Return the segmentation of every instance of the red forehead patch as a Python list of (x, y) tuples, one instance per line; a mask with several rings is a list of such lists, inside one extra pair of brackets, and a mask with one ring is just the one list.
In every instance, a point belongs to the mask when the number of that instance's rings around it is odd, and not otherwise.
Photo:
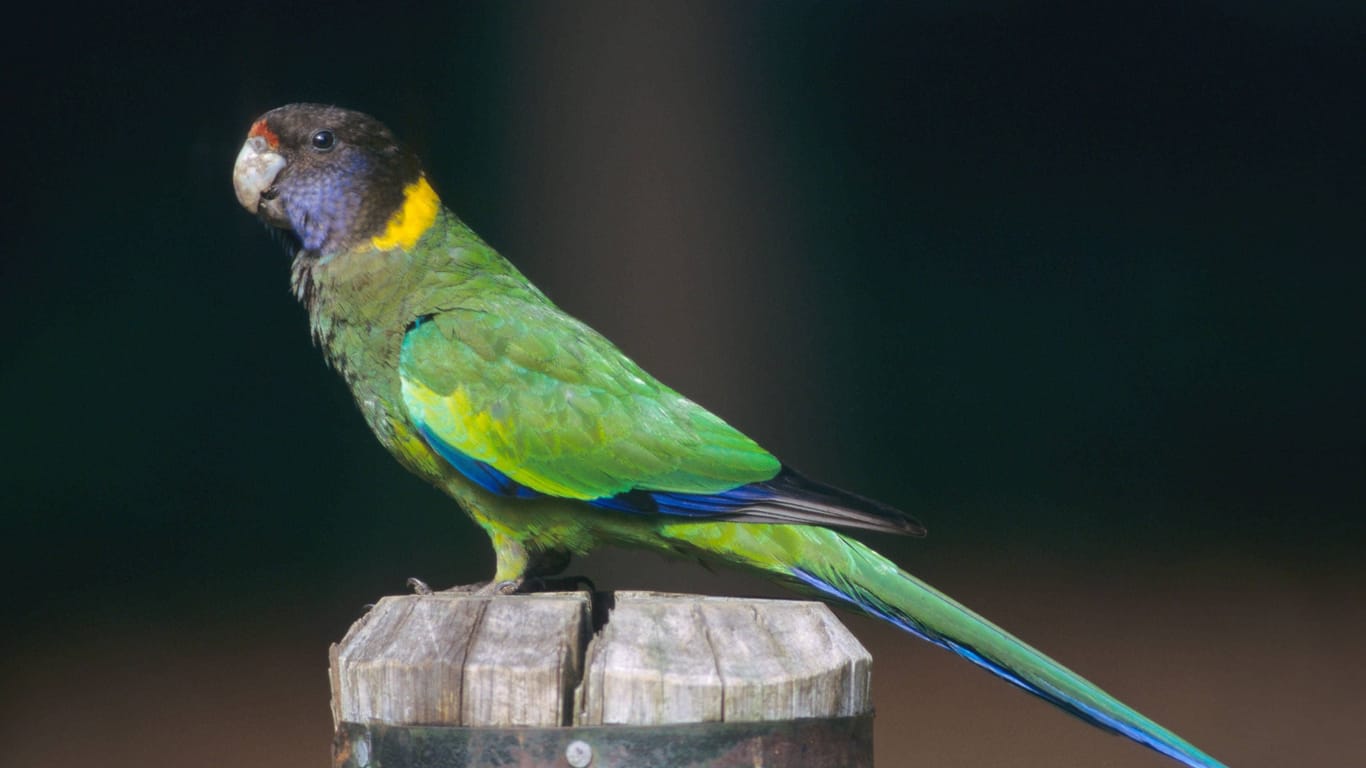
[(251, 127), (248, 136), (250, 138), (259, 136), (264, 138), (268, 146), (272, 149), (278, 148), (279, 142), (279, 138), (268, 126), (265, 119), (263, 118), (254, 123)]

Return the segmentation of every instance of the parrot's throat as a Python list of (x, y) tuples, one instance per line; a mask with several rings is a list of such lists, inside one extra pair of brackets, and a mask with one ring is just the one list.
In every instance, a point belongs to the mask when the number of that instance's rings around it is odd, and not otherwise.
[(291, 288), (297, 299), (312, 315), (314, 311), (317, 298), (317, 284), (313, 271), (318, 263), (318, 259), (315, 255), (301, 248), (294, 252), (294, 259), (291, 266)]
[(319, 254), (317, 250), (300, 247), (293, 251), (295, 256), (292, 267), (292, 287), (297, 299), (312, 312), (317, 299), (318, 269), (329, 269), (330, 262), (350, 260), (374, 251), (386, 252), (395, 250), (412, 251), (435, 223), (441, 206), (439, 197), (423, 175), (418, 175), (417, 180), (403, 187), (402, 201), (386, 221), (382, 229), (368, 239), (338, 253)]

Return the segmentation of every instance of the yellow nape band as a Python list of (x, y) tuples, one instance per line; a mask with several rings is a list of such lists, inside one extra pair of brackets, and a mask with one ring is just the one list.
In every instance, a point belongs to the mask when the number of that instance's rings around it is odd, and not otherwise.
[(372, 238), (372, 243), (376, 249), (385, 250), (400, 247), (406, 250), (412, 248), (418, 240), (432, 225), (436, 218), (440, 205), (439, 198), (424, 176), (420, 176), (418, 180), (404, 189), (404, 202), (398, 211), (389, 219), (383, 232)]

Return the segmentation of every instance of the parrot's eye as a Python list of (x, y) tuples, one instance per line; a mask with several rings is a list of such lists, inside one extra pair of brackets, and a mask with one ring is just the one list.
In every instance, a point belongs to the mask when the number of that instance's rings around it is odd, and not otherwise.
[(335, 143), (335, 138), (333, 133), (328, 130), (321, 130), (314, 133), (311, 139), (311, 144), (316, 150), (323, 151), (331, 150)]

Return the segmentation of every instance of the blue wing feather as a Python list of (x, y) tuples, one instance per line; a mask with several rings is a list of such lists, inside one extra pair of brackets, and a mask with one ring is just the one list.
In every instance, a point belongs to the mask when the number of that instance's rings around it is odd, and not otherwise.
[[(775, 494), (751, 485), (745, 485), (717, 494), (696, 494), (635, 491), (587, 501), (592, 506), (637, 514), (666, 514), (693, 517), (708, 517), (733, 514), (759, 501), (774, 498)], [(521, 498), (541, 498), (547, 495), (517, 483), (487, 463), (471, 458), (447, 443), (424, 424), (419, 426), (420, 433), (432, 449), (460, 473), (485, 490), (498, 495)]]
[(522, 498), (535, 498), (543, 495), (538, 492), (523, 486), (488, 464), (471, 458), (444, 441), (424, 424), (419, 424), (419, 431), (430, 447), (454, 468), (471, 481), (485, 490), (498, 495)]
[[(716, 493), (706, 494), (640, 489), (584, 501), (592, 506), (632, 514), (673, 516), (691, 518), (724, 518), (741, 521), (800, 523), (865, 528), (923, 536), (923, 526), (905, 513), (883, 504), (809, 480), (784, 466), (776, 476), (768, 480), (741, 485)], [(490, 493), (513, 498), (546, 498), (550, 495), (522, 485), (489, 464), (469, 456), (445, 441), (425, 424), (419, 423), (419, 431), (430, 447), (455, 469), (472, 482)]]

